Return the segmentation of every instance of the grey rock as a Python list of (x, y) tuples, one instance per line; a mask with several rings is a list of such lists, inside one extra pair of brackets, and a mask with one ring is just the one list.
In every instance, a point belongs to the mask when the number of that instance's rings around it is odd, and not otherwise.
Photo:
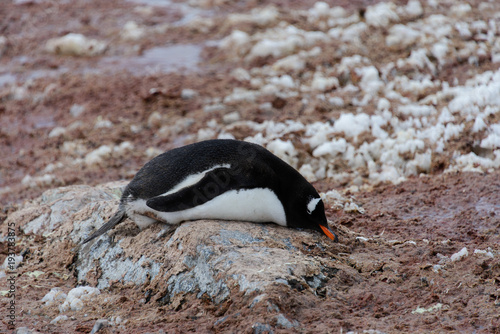
[(101, 319), (97, 320), (92, 329), (90, 333), (90, 334), (94, 334), (101, 330), (102, 329), (109, 326), (109, 324), (108, 320), (104, 319)]
[[(53, 250), (61, 246), (61, 252), (68, 252), (65, 242), (70, 239), (74, 244), (75, 261), (74, 266), (79, 283), (96, 285), (100, 289), (109, 287), (113, 280), (125, 284), (148, 285), (147, 289), (158, 292), (152, 300), (180, 305), (185, 297), (192, 296), (198, 298), (207, 297), (216, 304), (222, 303), (230, 297), (231, 291), (235, 289), (248, 294), (257, 291), (262, 297), (271, 287), (282, 285), (300, 291), (308, 288), (312, 291), (325, 285), (335, 271), (336, 264), (332, 259), (313, 257), (303, 250), (305, 245), (327, 248), (337, 247), (319, 233), (285, 228), (277, 225), (203, 220), (181, 223), (173, 233), (158, 223), (141, 231), (129, 219), (106, 234), (84, 245), (80, 243), (112, 216), (118, 205), (124, 182), (116, 182), (95, 187), (81, 186), (64, 187), (47, 191), (39, 198), (9, 216), (6, 223), (13, 219), (24, 232), (44, 236), (50, 240), (46, 245)], [(252, 307), (261, 300), (257, 297), (248, 304)]]
[(69, 111), (70, 113), (73, 117), (77, 117), (81, 115), (85, 110), (85, 107), (82, 105), (77, 104), (73, 104), (70, 109)]
[(277, 324), (277, 326), (287, 329), (293, 328), (298, 326), (298, 322), (295, 320), (292, 322), (286, 318), (282, 313), (278, 314), (276, 318)]
[(278, 312), (280, 311), (278, 306), (275, 304), (268, 301), (267, 311), (271, 313), (272, 312)]
[(264, 299), (267, 295), (268, 294), (261, 294), (259, 295), (254, 298), (249, 306), (249, 308), (253, 308), (253, 307)]
[(269, 324), (262, 324), (258, 322), (253, 325), (252, 324), (253, 333), (256, 334), (273, 334), (274, 332)]
[(204, 294), (206, 294), (212, 298), (216, 303), (222, 302), (229, 294), (229, 290), (227, 286), (222, 280), (218, 280), (215, 278), (216, 272), (211, 265), (215, 254), (212, 248), (202, 245), (198, 245), (196, 253), (194, 256), (186, 256), (183, 261), (188, 268), (188, 271), (175, 275), (171, 276), (168, 282), (169, 286), (168, 292), (172, 297), (178, 294), (181, 294), (198, 291), (197, 296), (199, 298)]
[(219, 325), (221, 324), (229, 318), (229, 316), (224, 316), (224, 317), (217, 319), (214, 323), (214, 327)]

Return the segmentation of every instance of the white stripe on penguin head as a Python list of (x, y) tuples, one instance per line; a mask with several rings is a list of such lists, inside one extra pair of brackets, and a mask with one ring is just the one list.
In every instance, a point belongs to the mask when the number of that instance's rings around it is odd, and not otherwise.
[(307, 210), (308, 214), (312, 214), (312, 213), (315, 209), (317, 205), (321, 199), (322, 198), (312, 198), (307, 205)]

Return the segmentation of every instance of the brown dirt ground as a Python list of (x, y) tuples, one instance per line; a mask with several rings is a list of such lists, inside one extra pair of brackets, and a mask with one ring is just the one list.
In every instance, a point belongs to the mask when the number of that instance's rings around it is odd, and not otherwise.
[[(228, 74), (234, 64), (207, 64), (191, 72), (133, 75), (126, 71), (104, 69), (97, 58), (58, 57), (43, 52), (43, 45), (46, 39), (76, 30), (90, 37), (105, 39), (114, 34), (129, 20), (139, 18), (132, 12), (136, 4), (120, 1), (95, 1), (61, 3), (32, 1), (20, 6), (8, 1), (0, 2), (0, 33), (8, 37), (8, 48), (0, 62), (25, 83), (37, 70), (43, 75), (26, 86), (28, 95), (42, 94), (41, 100), (14, 100), (8, 90), (0, 90), (0, 186), (11, 189), (0, 194), (0, 222), (27, 199), (36, 197), (49, 187), (76, 184), (94, 185), (118, 179), (129, 179), (144, 162), (143, 152), (150, 146), (167, 149), (190, 142), (188, 135), (194, 133), (212, 118), (222, 123), (223, 112), (205, 113), (200, 99), (185, 100), (179, 95), (183, 88), (192, 88), (207, 98), (227, 95), (233, 88)], [(455, 332), (500, 333), (500, 263), (498, 249), (500, 238), (500, 173), (480, 174), (438, 174), (411, 179), (399, 185), (380, 184), (367, 192), (355, 193), (356, 200), (366, 211), (363, 215), (327, 210), (328, 218), (339, 227), (346, 254), (336, 254), (340, 262), (352, 269), (339, 275), (333, 275), (325, 288), (320, 303), (313, 303), (307, 291), (278, 291), (268, 298), (285, 307), (282, 312), (301, 323), (301, 332), (327, 333), (354, 330), (375, 329), (386, 332)], [(36, 278), (21, 275), (18, 279), (18, 325), (33, 328), (44, 333), (89, 333), (96, 319), (120, 315), (129, 321), (126, 330), (115, 329), (116, 333), (142, 333), (164, 331), (170, 333), (201, 332), (252, 332), (252, 324), (265, 321), (268, 310), (264, 306), (250, 309), (246, 306), (255, 295), (243, 296), (235, 292), (224, 305), (214, 305), (206, 300), (192, 299), (177, 310), (151, 303), (139, 304), (145, 293), (136, 287), (115, 285), (109, 290), (114, 302), (96, 304), (84, 321), (78, 313), (61, 327), (48, 324), (58, 314), (40, 309), (40, 301), (50, 287), (59, 286), (66, 291), (77, 285), (71, 269), (72, 260), (69, 256), (72, 245), (68, 244), (68, 255), (55, 254), (53, 263), (37, 263), (41, 257), (35, 253), (44, 239), (18, 236), (22, 242), (17, 245), (19, 252), (25, 251), (25, 264), (19, 271), (28, 272), (36, 268), (48, 272), (58, 271), (61, 275), (45, 274)], [(217, 24), (202, 36), (186, 29), (171, 29), (168, 35), (159, 35), (139, 41), (140, 50), (172, 43), (200, 44), (206, 39), (222, 38), (226, 32), (220, 23), (224, 14), (252, 8), (267, 1), (222, 2), (215, 14)], [(61, 150), (64, 141), (79, 141), (89, 150), (105, 144), (118, 144), (127, 140), (136, 148), (125, 157), (92, 167), (71, 165)], [(238, 106), (243, 119), (258, 121), (274, 119), (328, 120), (329, 114), (302, 115), (289, 104), (280, 115), (256, 111), (244, 103)], [(162, 137), (154, 135), (157, 128), (148, 124), (148, 118), (155, 111), (161, 112), (167, 125), (185, 117), (196, 119), (196, 123), (178, 133)], [(36, 175), (52, 162), (63, 162), (55, 171), (56, 183), (49, 186), (28, 187), (20, 183), (26, 174)], [(179, 18), (179, 13), (159, 10), (139, 22), (148, 25), (173, 22)], [(48, 138), (48, 133), (56, 126), (66, 127), (76, 121), (82, 122), (78, 128), (60, 137)], [(106, 55), (124, 55), (133, 43), (117, 40)], [(439, 259), (459, 251), (466, 246), (470, 255), (456, 263)], [(108, 130), (93, 129), (98, 115), (108, 119), (116, 126)], [(86, 111), (77, 118), (67, 112), (74, 103), (85, 105)], [(281, 5), (308, 8), (314, 1), (283, 1)], [(321, 191), (340, 187), (325, 180), (313, 184)], [(440, 303), (441, 309), (421, 314), (411, 313), (419, 307), (428, 308)], [(474, 253), (474, 249), (485, 250), (489, 247), (497, 252), (494, 258)], [(344, 2), (354, 11), (374, 1)], [(0, 242), (0, 261), (7, 255), (7, 245)], [(131, 125), (139, 125), (143, 128), (138, 135), (128, 131)], [(161, 94), (149, 94), (150, 88), (157, 88)], [(205, 59), (213, 59), (209, 51), (204, 51)], [(311, 246), (310, 252), (326, 253)], [(223, 316), (228, 319), (215, 325)], [(3, 317), (0, 327), (7, 326)], [(7, 306), (2, 298), (2, 311)], [(275, 333), (291, 331), (277, 329)], [(433, 270), (441, 262), (442, 268)], [(65, 74), (54, 75), (59, 70)]]
[[(367, 211), (363, 214), (349, 214), (342, 211), (328, 210), (328, 217), (334, 221), (339, 233), (340, 243), (305, 243), (301, 251), (310, 256), (335, 259), (339, 264), (332, 268), (330, 280), (316, 291), (299, 286), (291, 290), (278, 285), (269, 290), (265, 300), (278, 306), (284, 315), (299, 322), (300, 326), (294, 329), (278, 329), (274, 332), (335, 333), (341, 331), (375, 329), (386, 333), (407, 332), (461, 332), (496, 333), (500, 331), (500, 260), (473, 251), (493, 249), (494, 253), (500, 240), (499, 226), (500, 180), (498, 172), (491, 174), (449, 174), (433, 177), (414, 178), (398, 185), (380, 185), (371, 191), (357, 194), (357, 201)], [(81, 311), (65, 312), (71, 319), (56, 325), (48, 323), (59, 314), (57, 308), (42, 307), (41, 299), (50, 288), (57, 286), (67, 292), (77, 284), (72, 267), (74, 261), (72, 249), (75, 245), (68, 241), (65, 252), (45, 255), (42, 251), (43, 237), (18, 236), (21, 241), (17, 248), (25, 253), (25, 262), (19, 269), (17, 303), (20, 307), (18, 315), (19, 326), (33, 328), (43, 333), (61, 333), (90, 332), (96, 320), (118, 316), (128, 321), (123, 329), (116, 327), (105, 329), (102, 333), (140, 333), (157, 332), (162, 329), (169, 333), (199, 332), (204, 333), (252, 333), (252, 326), (257, 322), (275, 325), (272, 320), (276, 312), (270, 311), (266, 303), (259, 303), (251, 309), (247, 306), (259, 293), (252, 293), (246, 296), (235, 287), (228, 301), (216, 306), (207, 298), (188, 297), (177, 305), (162, 305), (152, 299), (147, 303), (139, 302), (147, 296), (148, 287), (125, 286), (116, 282), (90, 306)], [(456, 262), (450, 261), (449, 256), (467, 247), (469, 255)], [(426, 309), (441, 304), (440, 309), (420, 314), (415, 313), (418, 307)], [(43, 271), (41, 276), (34, 278), (25, 274), (36, 270)], [(2, 256), (6, 254), (5, 244), (1, 251)], [(4, 299), (0, 307), (7, 307)]]

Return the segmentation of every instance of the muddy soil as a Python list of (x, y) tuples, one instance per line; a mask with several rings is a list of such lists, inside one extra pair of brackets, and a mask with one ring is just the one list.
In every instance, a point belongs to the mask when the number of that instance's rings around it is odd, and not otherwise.
[[(329, 209), (327, 213), (340, 237), (340, 243), (322, 242), (303, 242), (301, 252), (316, 259), (335, 260), (327, 283), (314, 290), (299, 283), (291, 288), (278, 284), (266, 290), (265, 303), (252, 303), (260, 292), (242, 293), (235, 287), (229, 298), (221, 304), (213, 303), (208, 296), (198, 299), (194, 294), (179, 301), (165, 304), (151, 296), (151, 285), (135, 286), (114, 282), (81, 311), (67, 311), (68, 320), (51, 323), (60, 313), (58, 306), (45, 306), (41, 300), (51, 288), (58, 287), (67, 292), (78, 284), (74, 270), (74, 244), (68, 241), (64, 251), (53, 252), (43, 246), (44, 238), (20, 235), (17, 248), (26, 257), (18, 272), (17, 287), (18, 325), (46, 333), (90, 332), (99, 318), (116, 321), (111, 327), (102, 329), (102, 333), (174, 333), (197, 332), (203, 333), (266, 332), (329, 333), (372, 330), (379, 333), (414, 332), (461, 332), (494, 333), (499, 332), (500, 282), (500, 261), (496, 251), (500, 238), (500, 191), (500, 174), (461, 173), (411, 179), (399, 185), (378, 185), (373, 191), (356, 194), (356, 200), (366, 211), (362, 214)], [(299, 324), (287, 329), (276, 322), (277, 311)], [(300, 239), (290, 241), (300, 246)], [(7, 251), (4, 246), (1, 251), (5, 256)], [(8, 307), (4, 300), (1, 307)]]
[[(1, 1), (0, 6), (0, 34), (8, 37), (0, 62), (0, 187), (1, 223), (11, 213), (49, 188), (78, 184), (94, 185), (116, 180), (129, 180), (147, 160), (144, 154), (151, 146), (165, 150), (193, 142), (199, 130), (212, 118), (223, 124), (225, 112), (218, 110), (207, 113), (203, 101), (227, 96), (233, 89), (234, 79), (228, 74), (241, 63), (221, 62), (209, 42), (226, 36), (225, 15), (265, 5), (266, 1), (246, 1), (242, 2), (208, 1), (193, 14), (212, 18), (214, 23), (203, 31), (175, 24), (183, 17), (182, 7), (147, 7), (155, 2), (101, 1)], [(352, 194), (365, 213), (348, 213), (342, 210), (327, 209), (327, 217), (340, 232), (344, 252), (334, 253), (309, 245), (308, 253), (334, 257), (351, 270), (331, 277), (319, 296), (301, 287), (292, 290), (276, 288), (267, 298), (280, 306), (285, 315), (298, 321), (300, 326), (287, 329), (265, 322), (269, 307), (247, 307), (255, 295), (232, 294), (229, 302), (219, 305), (194, 297), (178, 306), (144, 303), (145, 293), (140, 287), (113, 284), (105, 294), (114, 302), (100, 300), (82, 315), (75, 310), (66, 322), (50, 323), (59, 313), (57, 309), (43, 308), (41, 299), (54, 286), (68, 291), (78, 285), (72, 269), (71, 242), (67, 254), (50, 254), (50, 261), (35, 252), (44, 242), (44, 238), (17, 234), (16, 251), (26, 257), (19, 269), (16, 325), (44, 333), (90, 333), (97, 319), (120, 318), (127, 321), (120, 326), (104, 328), (98, 333), (267, 333), (332, 333), (370, 330), (374, 333), (427, 332), (500, 333), (500, 172), (478, 173), (442, 173), (444, 167), (395, 185), (386, 183), (374, 185)], [(113, 41), (104, 55), (96, 57), (57, 56), (44, 51), (45, 40), (77, 31), (89, 37)], [(280, 107), (281, 100), (264, 100), (258, 103), (271, 102), (283, 112), (273, 113), (256, 109), (254, 104), (241, 102), (237, 107), (242, 119), (254, 121), (294, 119), (306, 122), (327, 121), (333, 114), (328, 112), (302, 113), (290, 103)], [(115, 37), (130, 19), (147, 26), (169, 25), (168, 34), (156, 34), (132, 42)], [(134, 148), (97, 164), (73, 164), (71, 160), (84, 159), (86, 153), (104, 145), (114, 146), (127, 140)], [(324, 179), (313, 183), (318, 190), (341, 189), (349, 184)], [(360, 11), (376, 1), (340, 1), (349, 11)], [(314, 1), (278, 1), (279, 5), (295, 8), (310, 8)], [(9, 299), (2, 297), (0, 332), (9, 326), (4, 314)], [(56, 175), (49, 181), (30, 182), (26, 176)], [(0, 263), (8, 254), (7, 244), (3, 238), (0, 247)], [(452, 81), (458, 70), (448, 69), (440, 79)], [(70, 129), (60, 136), (48, 136), (55, 127)], [(455, 147), (470, 146), (470, 138), (458, 138)], [(186, 98), (186, 89), (195, 90), (203, 99)], [(233, 133), (237, 139), (246, 138), (247, 130), (243, 128)], [(65, 142), (77, 143), (71, 155), (64, 147)], [(163, 125), (175, 126), (175, 130), (157, 133)], [(69, 112), (74, 105), (83, 106), (83, 112)], [(101, 121), (110, 121), (113, 127), (95, 126)], [(495, 68), (493, 63), (483, 62), (483, 70)], [(456, 255), (465, 248), (468, 255), (461, 257)], [(155, 111), (162, 114), (161, 121), (156, 121)], [(36, 270), (45, 272), (39, 276), (31, 274)]]

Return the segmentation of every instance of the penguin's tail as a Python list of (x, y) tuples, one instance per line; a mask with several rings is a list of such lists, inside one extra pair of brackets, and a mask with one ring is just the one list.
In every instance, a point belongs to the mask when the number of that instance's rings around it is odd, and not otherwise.
[(126, 218), (126, 214), (125, 209), (121, 204), (117, 212), (113, 215), (109, 221), (102, 226), (96, 231), (82, 242), (82, 244), (84, 244), (105, 233), (114, 227)]

